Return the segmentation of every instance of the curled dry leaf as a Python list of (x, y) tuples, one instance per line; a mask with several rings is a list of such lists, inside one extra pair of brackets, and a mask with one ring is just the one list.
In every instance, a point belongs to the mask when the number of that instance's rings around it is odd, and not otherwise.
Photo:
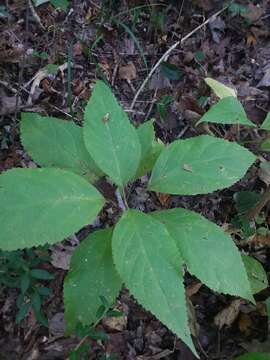
[(220, 329), (224, 327), (222, 326), (231, 326), (238, 316), (240, 311), (240, 307), (244, 302), (244, 300), (240, 299), (236, 299), (227, 307), (221, 311), (215, 316), (214, 321), (215, 325)]
[(8, 96), (2, 95), (0, 98), (0, 115), (6, 115), (14, 113), (20, 110), (22, 103), (21, 98), (16, 96), (17, 95), (12, 96)]
[(126, 329), (127, 323), (127, 316), (125, 315), (121, 315), (123, 316), (110, 317), (106, 317), (102, 319), (102, 323), (105, 328), (109, 331), (124, 331), (122, 330)]
[(133, 62), (129, 62), (126, 66), (120, 66), (119, 69), (118, 73), (119, 77), (121, 80), (125, 80), (130, 81), (136, 79), (137, 75), (136, 67), (135, 66)]
[(170, 207), (172, 198), (171, 198), (170, 194), (161, 193), (157, 193), (157, 196), (160, 203), (163, 207), (168, 208)]
[(241, 313), (239, 317), (238, 324), (239, 330), (247, 335), (249, 335), (252, 325), (252, 321), (250, 316), (248, 315), (250, 314)]
[(269, 247), (270, 245), (270, 236), (269, 234), (263, 235), (256, 233), (255, 235), (251, 237), (248, 241), (248, 244), (260, 247), (266, 246)]
[(186, 293), (187, 297), (190, 297), (196, 294), (199, 290), (201, 288), (202, 284), (201, 282), (197, 282), (195, 283), (194, 283), (186, 287)]
[(70, 261), (72, 254), (75, 249), (74, 247), (68, 246), (56, 245), (51, 247), (51, 264), (56, 268), (62, 269), (64, 270), (68, 270), (70, 266)]

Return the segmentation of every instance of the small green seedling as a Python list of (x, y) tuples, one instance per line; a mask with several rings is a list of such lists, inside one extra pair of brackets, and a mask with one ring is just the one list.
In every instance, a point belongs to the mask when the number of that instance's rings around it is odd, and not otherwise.
[[(148, 190), (163, 193), (182, 195), (204, 194), (228, 187), (240, 180), (256, 159), (251, 152), (236, 143), (212, 136), (202, 135), (182, 140), (177, 140), (166, 146), (156, 141), (152, 121), (147, 121), (136, 129), (130, 122), (127, 115), (120, 106), (109, 88), (102, 81), (97, 81), (85, 110), (83, 128), (71, 122), (32, 113), (22, 113), (21, 132), (22, 144), (34, 160), (44, 168), (28, 169), (11, 169), (0, 176), (1, 229), (0, 236), (0, 246), (8, 251), (58, 242), (94, 221), (106, 201), (93, 185), (98, 177), (106, 175), (117, 186), (126, 206), (118, 222), (113, 227), (93, 232), (78, 246), (71, 259), (71, 266), (65, 280), (64, 291), (65, 315), (69, 332), (73, 331), (79, 322), (86, 326), (96, 323), (98, 310), (102, 304), (101, 298), (106, 298), (109, 306), (115, 302), (123, 283), (140, 304), (150, 311), (189, 346), (192, 351), (196, 352), (189, 330), (184, 284), (184, 273), (186, 269), (214, 291), (241, 297), (254, 301), (252, 288), (241, 255), (229, 235), (218, 226), (195, 212), (180, 208), (144, 213), (136, 209), (130, 209), (126, 200), (126, 187), (128, 183), (151, 171)], [(211, 113), (208, 120), (226, 122), (228, 110), (233, 114), (233, 121), (250, 125), (240, 104), (231, 99), (228, 103), (219, 105), (221, 113), (216, 119)], [(202, 121), (207, 121), (205, 114)]]
[(49, 260), (49, 257), (45, 248), (38, 251), (33, 251), (33, 249), (28, 249), (24, 251), (19, 250), (10, 252), (6, 251), (0, 251), (0, 288), (15, 288), (19, 290), (19, 294), (16, 303), (18, 310), (16, 317), (16, 322), (18, 323), (22, 321), (24, 317), (28, 314), (29, 310), (33, 311), (37, 320), (43, 325), (47, 326), (47, 320), (41, 310), (41, 306), (46, 297), (51, 294), (51, 290), (43, 283), (51, 280), (55, 276), (46, 270), (39, 268), (40, 264)]
[(96, 321), (94, 325), (88, 326), (84, 326), (80, 323), (76, 324), (75, 334), (81, 339), (77, 346), (70, 352), (69, 356), (69, 360), (80, 360), (83, 356), (83, 359), (88, 359), (88, 352), (91, 348), (91, 345), (85, 342), (87, 338), (104, 343), (104, 342), (108, 341), (109, 337), (104, 331), (99, 331), (95, 330), (95, 327), (99, 321), (105, 317), (116, 317), (124, 315), (120, 311), (116, 310), (110, 310), (110, 305), (106, 299), (101, 296), (100, 299), (102, 304), (98, 310), (96, 314)]
[(173, 99), (173, 97), (169, 95), (164, 95), (158, 100), (157, 105), (157, 110), (160, 117), (162, 121), (165, 121), (168, 115), (168, 108), (171, 103), (172, 103)]

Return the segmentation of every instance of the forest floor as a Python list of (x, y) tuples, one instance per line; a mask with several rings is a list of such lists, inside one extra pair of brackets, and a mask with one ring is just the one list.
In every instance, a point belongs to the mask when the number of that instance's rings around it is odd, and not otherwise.
[[(207, 23), (210, 17), (225, 6), (225, 2), (218, 0), (147, 1), (133, 0), (94, 0), (70, 1), (67, 11), (56, 9), (48, 2), (36, 7), (32, 6), (30, 0), (6, 0), (0, 8), (0, 172), (15, 167), (37, 167), (25, 153), (19, 139), (20, 111), (32, 111), (81, 123), (84, 107), (91, 94), (91, 89), (96, 79), (104, 79), (110, 83), (115, 94), (136, 126), (153, 117), (157, 137), (166, 143), (176, 139), (194, 136), (206, 132), (205, 128), (195, 127), (196, 122), (214, 100), (213, 95), (204, 81), (204, 77), (211, 77), (235, 88), (249, 118), (260, 125), (270, 109), (270, 1), (238, 1)], [(43, 282), (53, 291), (42, 304), (43, 315), (48, 321), (48, 327), (41, 325), (31, 308), (19, 324), (15, 320), (18, 309), (16, 305), (19, 289), (5, 286), (0, 295), (0, 359), (65, 359), (81, 340), (76, 336), (66, 337), (63, 317), (62, 284), (69, 265), (68, 261), (76, 243), (94, 228), (89, 226), (72, 238), (49, 248), (50, 259), (41, 263), (40, 267), (53, 273), (55, 279)], [(268, 288), (256, 295), (256, 306), (242, 300), (213, 292), (193, 277), (186, 275), (186, 285), (192, 331), (201, 359), (233, 359), (238, 355), (248, 351), (270, 351), (270, 342), (266, 301), (270, 293)], [(85, 357), (91, 359), (138, 359), (191, 360), (196, 358), (180, 340), (150, 314), (143, 310), (124, 288), (115, 306), (124, 313), (121, 317), (102, 321), (97, 328), (107, 334), (108, 339), (86, 340), (92, 346)], [(268, 275), (270, 270), (270, 235), (253, 232), (252, 236), (244, 236), (245, 229), (237, 229), (233, 221), (237, 212), (234, 199), (234, 194), (244, 190), (262, 193), (268, 182), (254, 166), (244, 179), (229, 189), (202, 196), (157, 196), (146, 192), (143, 181), (137, 181), (131, 190), (129, 201), (131, 206), (146, 211), (179, 206), (195, 210), (229, 231), (240, 249), (260, 261)], [(246, 143), (256, 153), (256, 139), (262, 135), (253, 130), (211, 125), (210, 130), (217, 136)], [(155, 64), (167, 50), (201, 24), (205, 24), (174, 49), (165, 63), (157, 69), (132, 106), (137, 91)], [(105, 208), (94, 227), (103, 227), (114, 223), (114, 214), (111, 208)], [(263, 226), (268, 229), (269, 216), (267, 206), (262, 212)], [(113, 198), (115, 189), (107, 186), (103, 191)], [(259, 153), (267, 160), (267, 153)], [(206, 258), (202, 266), (208, 266)]]

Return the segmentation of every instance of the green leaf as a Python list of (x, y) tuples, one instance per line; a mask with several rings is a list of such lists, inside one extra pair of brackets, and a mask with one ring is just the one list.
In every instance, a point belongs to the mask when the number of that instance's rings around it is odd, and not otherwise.
[(0, 247), (5, 250), (12, 250), (46, 244), (47, 243), (51, 244), (60, 241), (74, 233), (84, 226), (92, 222), (104, 204), (104, 200), (100, 193), (84, 179), (74, 173), (62, 170), (51, 168), (45, 168), (43, 169), (12, 169), (0, 175), (0, 201), (1, 205), (0, 218), (1, 229), (0, 236)]
[(268, 297), (265, 302), (266, 308), (268, 319), (269, 321), (270, 317), (270, 297)]
[(45, 3), (49, 2), (49, 0), (34, 0), (34, 3), (36, 7), (37, 7)]
[(248, 353), (243, 355), (236, 358), (234, 359), (237, 360), (270, 360), (270, 354), (268, 353), (262, 353), (255, 352), (251, 353)]
[(59, 8), (60, 8), (66, 11), (69, 5), (69, 1), (67, 0), (50, 0), (50, 1), (53, 5), (54, 7)]
[(164, 144), (155, 140), (155, 135), (153, 123), (152, 121), (148, 121), (140, 125), (137, 129), (137, 133), (141, 146), (141, 160), (137, 171), (134, 180), (144, 175), (148, 172), (151, 171), (157, 159), (161, 152), (164, 147)]
[(20, 279), (20, 289), (23, 295), (24, 294), (25, 294), (28, 289), (30, 285), (30, 280), (29, 273), (27, 272), (25, 273), (24, 273)]
[(127, 115), (120, 106), (109, 88), (101, 81), (97, 81), (90, 100), (87, 105), (85, 112), (84, 132), (84, 136), (86, 147), (97, 164), (107, 175), (109, 175), (116, 184), (122, 187), (135, 175), (141, 158), (141, 146), (135, 129), (130, 122)]
[(233, 241), (221, 228), (194, 212), (180, 208), (150, 213), (153, 217), (165, 226), (170, 235), (173, 239), (190, 273), (198, 278), (209, 287), (216, 291), (232, 295), (236, 295), (253, 301), (252, 295), (247, 275), (240, 254)]
[(161, 153), (155, 164), (149, 184), (149, 189), (160, 192), (167, 193), (185, 195), (205, 194), (216, 190), (225, 188), (230, 186), (242, 178), (245, 174), (256, 158), (251, 152), (236, 143), (206, 135), (203, 135), (188, 139), (175, 141), (166, 147)]
[(113, 235), (113, 256), (116, 268), (124, 282), (134, 296), (147, 310), (152, 312), (155, 316), (177, 335), (195, 352), (194, 346), (191, 339), (188, 323), (182, 272), (181, 271), (182, 259), (173, 241), (170, 237), (165, 227), (150, 216), (135, 210), (128, 210), (122, 217), (116, 226)]
[(51, 273), (46, 270), (42, 269), (32, 269), (30, 272), (30, 274), (33, 278), (41, 280), (50, 280), (54, 278), (54, 274)]
[(100, 170), (97, 166), (89, 154), (84, 144), (82, 128), (76, 125), (72, 122), (50, 117), (42, 117), (36, 113), (22, 113), (21, 132), (21, 140), (24, 147), (31, 156), (35, 162), (44, 167), (56, 167), (72, 171), (85, 177), (92, 182), (104, 173)]
[(22, 305), (19, 310), (16, 316), (16, 322), (17, 324), (21, 322), (25, 317), (28, 313), (31, 307), (31, 303), (26, 303)]
[(65, 314), (69, 331), (75, 328), (77, 323), (80, 322), (84, 325), (90, 325), (98, 320), (96, 316), (98, 310), (102, 303), (100, 296), (105, 297), (110, 306), (113, 304), (121, 288), (121, 281), (114, 267), (112, 256), (111, 243), (112, 229), (107, 229), (94, 232), (85, 239), (76, 249), (71, 260), (71, 267), (65, 280), (64, 287)]
[(179, 68), (174, 64), (172, 64), (168, 62), (162, 62), (161, 65), (161, 72), (164, 76), (170, 80), (178, 80), (181, 78), (182, 74)]
[(232, 97), (232, 96), (236, 98), (237, 96), (236, 91), (233, 89), (214, 79), (210, 78), (206, 78), (204, 79), (208, 86), (212, 89), (216, 96), (217, 96), (221, 99), (222, 99), (226, 97)]
[(231, 96), (229, 97), (225, 97), (220, 100), (207, 111), (197, 123), (197, 125), (203, 122), (206, 122), (222, 124), (240, 124), (255, 127), (256, 125), (251, 122), (247, 117), (244, 109), (241, 103), (235, 97)]
[(266, 152), (270, 152), (270, 139), (267, 139), (263, 141), (260, 145), (260, 150)]
[(58, 64), (50, 64), (46, 65), (43, 69), (46, 73), (47, 77), (49, 75), (56, 75), (58, 73), (60, 65)]
[(48, 287), (38, 286), (37, 288), (36, 286), (36, 291), (42, 296), (46, 297), (52, 294), (52, 290), (49, 288)]
[(228, 11), (231, 15), (232, 16), (241, 15), (239, 16), (244, 16), (249, 12), (248, 8), (237, 3), (233, 2), (233, 3), (229, 5), (228, 10)]
[(242, 257), (243, 262), (245, 266), (253, 295), (261, 291), (267, 287), (268, 287), (268, 284), (267, 275), (263, 267), (260, 262), (253, 258), (253, 257), (246, 255), (243, 254)]
[(260, 129), (266, 130), (270, 130), (270, 113), (269, 111), (264, 121), (260, 127)]
[(198, 63), (199, 61), (199, 63), (204, 61), (205, 59), (205, 55), (202, 51), (198, 51), (194, 54), (194, 58)]
[(256, 205), (259, 201), (261, 199), (261, 195), (258, 193), (251, 191), (241, 191), (234, 193), (233, 199), (234, 199), (236, 209), (239, 215), (240, 214), (245, 214), (249, 210), (256, 206)]
[(165, 121), (168, 115), (168, 106), (172, 103), (173, 99), (173, 97), (169, 95), (165, 95), (161, 97), (157, 103), (157, 110), (160, 117), (162, 121)]

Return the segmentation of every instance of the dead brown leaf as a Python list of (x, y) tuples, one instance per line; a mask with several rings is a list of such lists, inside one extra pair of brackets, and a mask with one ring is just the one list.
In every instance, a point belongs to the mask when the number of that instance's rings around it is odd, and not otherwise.
[(127, 324), (127, 316), (123, 315), (124, 316), (110, 317), (106, 317), (102, 319), (102, 323), (105, 328), (109, 331), (122, 331), (126, 328)]
[(250, 244), (261, 247), (264, 246), (270, 246), (270, 235), (265, 235), (255, 234), (255, 235), (251, 237), (248, 241), (248, 244)]
[(137, 75), (136, 67), (135, 66), (133, 62), (129, 62), (128, 64), (124, 66), (120, 66), (118, 71), (118, 75), (121, 80), (131, 81), (132, 80), (136, 79)]
[(239, 330), (247, 335), (249, 334), (251, 329), (252, 323), (252, 321), (249, 315), (250, 314), (241, 313), (239, 317), (238, 324)]
[(7, 96), (3, 94), (2, 94), (0, 98), (0, 115), (6, 115), (14, 113), (20, 109), (22, 102), (21, 103), (21, 98), (16, 96)]
[(72, 54), (73, 52), (73, 57), (74, 57), (82, 55), (83, 51), (83, 49), (82, 45), (80, 41), (78, 41), (73, 45)]
[(197, 319), (195, 309), (192, 303), (188, 297), (186, 297), (186, 301), (187, 307), (188, 317), (189, 327), (192, 335), (196, 338), (197, 338), (199, 333), (200, 327), (199, 322), (198, 324)]
[(223, 328), (225, 326), (231, 326), (234, 322), (238, 316), (240, 311), (240, 306), (245, 302), (241, 299), (236, 299), (227, 307), (221, 311), (215, 316), (214, 321), (215, 325), (219, 327), (219, 329)]
[(189, 298), (190, 297), (194, 295), (198, 292), (202, 285), (202, 283), (200, 282), (196, 282), (198, 283), (194, 283), (186, 287), (186, 294)]
[(160, 203), (163, 207), (168, 208), (170, 207), (171, 201), (171, 196), (168, 194), (161, 193), (157, 193), (157, 196)]
[(251, 3), (247, 6), (249, 12), (245, 13), (245, 17), (251, 22), (253, 23), (259, 20), (262, 15), (263, 15), (264, 11), (263, 6), (262, 8), (259, 4), (255, 5)]
[(246, 40), (247, 46), (252, 47), (250, 46), (255, 46), (257, 42), (257, 40), (255, 36), (253, 34), (249, 33), (248, 35), (247, 33), (247, 37)]

